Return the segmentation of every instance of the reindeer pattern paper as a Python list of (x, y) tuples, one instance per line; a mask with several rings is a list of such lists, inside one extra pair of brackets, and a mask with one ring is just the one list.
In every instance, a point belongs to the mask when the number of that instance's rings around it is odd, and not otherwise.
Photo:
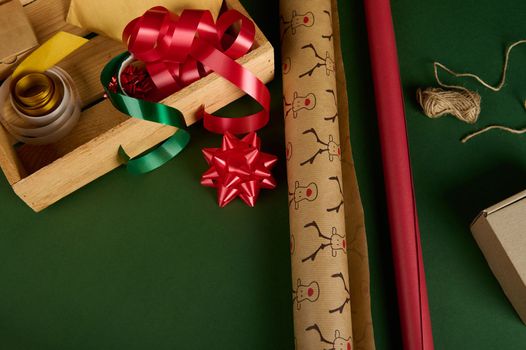
[(288, 173), (291, 244), (291, 257), (293, 288), (292, 292), (296, 349), (321, 349), (350, 350), (354, 348), (353, 343), (347, 245), (342, 181), (342, 153), (338, 117), (336, 70), (332, 29), (331, 0), (306, 1), (302, 0), (282, 0), (280, 4), (281, 23), (282, 60), (287, 168)]

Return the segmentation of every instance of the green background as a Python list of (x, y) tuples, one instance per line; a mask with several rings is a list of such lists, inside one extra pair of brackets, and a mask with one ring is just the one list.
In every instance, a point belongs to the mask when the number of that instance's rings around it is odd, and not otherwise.
[[(272, 123), (261, 132), (265, 150), (281, 157), (275, 174), (280, 184), (276, 190), (262, 192), (256, 208), (248, 208), (239, 200), (219, 210), (213, 190), (199, 186), (199, 176), (206, 168), (199, 149), (218, 145), (221, 138), (203, 131), (200, 125), (190, 128), (193, 143), (174, 161), (147, 176), (131, 176), (121, 167), (36, 215), (17, 198), (3, 177), (0, 181), (0, 349), (293, 349), (287, 199), (280, 73), (269, 86), (273, 96)], [(518, 349), (526, 347), (526, 330), (499, 287), (469, 231), (469, 223), (480, 210), (524, 189), (526, 172), (526, 145), (524, 137), (492, 132), (464, 145), (458, 141), (464, 134), (491, 123), (525, 126), (526, 114), (521, 103), (526, 94), (526, 48), (518, 48), (512, 55), (508, 84), (500, 94), (492, 93), (468, 81), (467, 86), (480, 92), (484, 101), (479, 123), (473, 127), (451, 118), (429, 120), (420, 112), (414, 98), (415, 88), (434, 85), (431, 64), (436, 59), (455, 69), (478, 73), (493, 83), (498, 80), (505, 45), (526, 36), (525, 1), (455, 0), (432, 1), (396, 0), (393, 7), (407, 111), (407, 120), (436, 349)], [(401, 348), (375, 113), (362, 2), (340, 0), (342, 42), (348, 83), (353, 151), (365, 211), (370, 256), (372, 307), (377, 349)], [(279, 52), (278, 2), (244, 1), (246, 7)], [(242, 113), (254, 106), (244, 98), (225, 112)]]

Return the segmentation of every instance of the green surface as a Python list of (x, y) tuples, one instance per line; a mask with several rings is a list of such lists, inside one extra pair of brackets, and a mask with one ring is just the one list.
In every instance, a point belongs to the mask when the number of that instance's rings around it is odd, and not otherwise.
[(505, 47), (512, 42), (526, 37), (526, 1), (455, 1), (449, 0), (437, 2), (398, 2), (394, 8), (395, 23), (400, 44), (400, 61), (406, 96), (407, 114), (416, 190), (429, 289), (429, 295), (437, 349), (526, 349), (526, 326), (522, 324), (498, 284), (468, 229), (470, 222), (483, 209), (525, 189), (526, 185), (526, 143), (523, 137), (495, 131), (462, 145), (458, 140), (465, 134), (492, 123), (499, 123), (520, 127), (526, 126), (526, 112), (522, 104), (526, 96), (526, 47), (522, 46), (513, 52), (507, 87), (498, 95), (474, 84), (467, 85), (481, 92), (483, 105), (479, 123), (475, 126), (466, 125), (452, 118), (429, 120), (419, 113), (414, 101), (415, 86), (432, 84), (430, 60), (437, 59), (455, 68), (476, 72), (493, 83), (499, 80)]
[[(483, 104), (479, 124), (470, 126), (452, 118), (430, 120), (422, 114), (415, 101), (415, 88), (434, 86), (432, 62), (438, 60), (456, 70), (480, 73), (481, 77), (495, 83), (499, 80), (505, 46), (526, 36), (526, 3), (522, 1), (456, 1), (452, 0), (432, 1), (392, 1), (406, 108), (406, 114), (424, 257), (436, 349), (526, 349), (526, 330), (502, 291), (469, 231), (469, 224), (481, 210), (526, 188), (526, 144), (524, 138), (495, 131), (462, 145), (458, 140), (466, 134), (490, 123), (502, 123), (513, 126), (526, 126), (526, 113), (521, 103), (526, 97), (526, 67), (523, 63), (526, 55), (526, 46), (513, 51), (508, 83), (501, 93), (495, 94), (468, 81), (466, 86), (481, 93)], [(342, 31), (352, 35), (344, 42), (349, 83), (351, 113), (351, 134), (358, 176), (365, 208), (371, 261), (374, 324), (378, 349), (400, 347), (397, 326), (389, 328), (396, 318), (396, 310), (387, 244), (387, 228), (384, 220), (385, 208), (379, 173), (380, 162), (366, 44), (362, 3), (353, 0), (347, 10), (351, 21), (344, 21)], [(460, 80), (445, 79), (456, 84)]]
[[(199, 178), (206, 166), (199, 149), (218, 145), (221, 138), (203, 131), (200, 125), (190, 128), (193, 143), (175, 160), (151, 174), (136, 177), (119, 168), (37, 215), (17, 198), (3, 178), (0, 182), (0, 349), (289, 349), (293, 348), (287, 200), (280, 84), (279, 75), (270, 86), (273, 95), (272, 124), (261, 132), (265, 149), (282, 157), (275, 173), (280, 185), (274, 191), (263, 191), (256, 208), (248, 208), (239, 200), (219, 210), (213, 190), (199, 186)], [(496, 82), (505, 44), (526, 36), (525, 3), (520, 1), (417, 1), (401, 0), (393, 2), (403, 81), (406, 93), (407, 117), (436, 349), (521, 349), (526, 347), (526, 330), (505, 297), (468, 230), (469, 223), (480, 210), (524, 189), (526, 170), (526, 144), (523, 137), (492, 132), (463, 146), (457, 139), (478, 126), (467, 126), (453, 119), (429, 120), (420, 113), (414, 101), (415, 87), (433, 85), (431, 63), (435, 58), (452, 67), (480, 73), (482, 77)], [(396, 297), (392, 274), (388, 231), (365, 28), (361, 0), (340, 1), (343, 45), (349, 88), (353, 148), (366, 217), (371, 265), (373, 316), (378, 349), (400, 349)], [(484, 104), (479, 126), (497, 122), (520, 126), (526, 125), (526, 113), (519, 102), (526, 96), (526, 68), (523, 64), (526, 47), (513, 52), (509, 83), (502, 93), (493, 94), (481, 89)], [(245, 5), (279, 52), (277, 0), (268, 3), (244, 0)], [(228, 112), (240, 113), (254, 106), (244, 98)]]

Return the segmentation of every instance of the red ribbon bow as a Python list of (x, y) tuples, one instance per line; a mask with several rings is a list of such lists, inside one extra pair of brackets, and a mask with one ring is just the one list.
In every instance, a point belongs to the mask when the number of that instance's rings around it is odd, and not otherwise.
[(203, 149), (203, 153), (210, 167), (203, 175), (201, 181), (202, 185), (217, 188), (219, 205), (223, 207), (238, 196), (248, 205), (252, 207), (254, 206), (261, 188), (272, 189), (276, 187), (276, 183), (270, 171), (275, 165), (277, 161), (277, 157), (260, 151), (260, 138), (254, 133), (247, 134), (242, 140), (238, 139), (230, 133), (226, 133), (223, 138), (222, 148), (211, 148)]
[[(270, 93), (264, 84), (253, 74), (234, 60), (249, 52), (254, 42), (255, 26), (250, 19), (235, 10), (229, 10), (220, 15), (215, 24), (209, 10), (184, 10), (180, 16), (170, 13), (165, 7), (154, 7), (128, 24), (123, 33), (123, 41), (136, 59), (143, 61), (160, 96), (167, 96), (199, 79), (212, 70), (235, 85), (256, 100), (264, 108), (259, 112), (239, 118), (228, 118), (217, 116), (204, 112), (204, 127), (210, 131), (217, 133), (229, 132), (239, 134), (255, 131), (266, 125), (269, 119)], [(226, 30), (240, 20), (239, 32), (233, 37)]]

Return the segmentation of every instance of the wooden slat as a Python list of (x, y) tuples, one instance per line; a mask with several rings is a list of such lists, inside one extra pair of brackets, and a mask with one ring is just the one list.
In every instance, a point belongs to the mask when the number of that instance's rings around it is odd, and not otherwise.
[(14, 184), (13, 189), (34, 211), (39, 211), (115, 168), (121, 164), (117, 154), (118, 147), (122, 144), (131, 155), (137, 155), (145, 150), (154, 146), (169, 137), (173, 132), (174, 128), (159, 128), (158, 124), (132, 119), (127, 120), (116, 127), (83, 145), (47, 166)]
[(99, 136), (129, 119), (129, 116), (121, 113), (116, 110), (109, 101), (106, 101), (99, 103), (83, 112), (81, 119), (73, 131), (67, 136), (53, 144), (54, 147), (58, 156), (62, 156), (70, 152), (93, 139)]
[(57, 154), (53, 145), (34, 145), (24, 144), (19, 147), (14, 148), (18, 158), (26, 170), (27, 174), (31, 174), (46, 166), (50, 164), (55, 160), (59, 158), (58, 154)]
[(58, 65), (70, 74), (79, 92), (84, 107), (103, 96), (103, 88), (100, 82), (100, 73), (107, 62), (118, 54), (127, 50), (124, 45), (111, 39), (100, 36), (97, 36), (62, 61)]
[(16, 151), (22, 163), (29, 174), (33, 173), (41, 168), (50, 164), (54, 161), (93, 139), (108, 131), (128, 119), (129, 117), (121, 113), (118, 113), (108, 101), (103, 103), (99, 103), (83, 112), (80, 120), (71, 133), (55, 143), (47, 145), (36, 146), (25, 144), (17, 148)]
[(11, 138), (4, 128), (0, 126), (0, 166), (6, 177), (9, 183), (12, 185), (18, 181), (26, 175), (26, 172), (23, 166), (14, 149), (11, 145)]

